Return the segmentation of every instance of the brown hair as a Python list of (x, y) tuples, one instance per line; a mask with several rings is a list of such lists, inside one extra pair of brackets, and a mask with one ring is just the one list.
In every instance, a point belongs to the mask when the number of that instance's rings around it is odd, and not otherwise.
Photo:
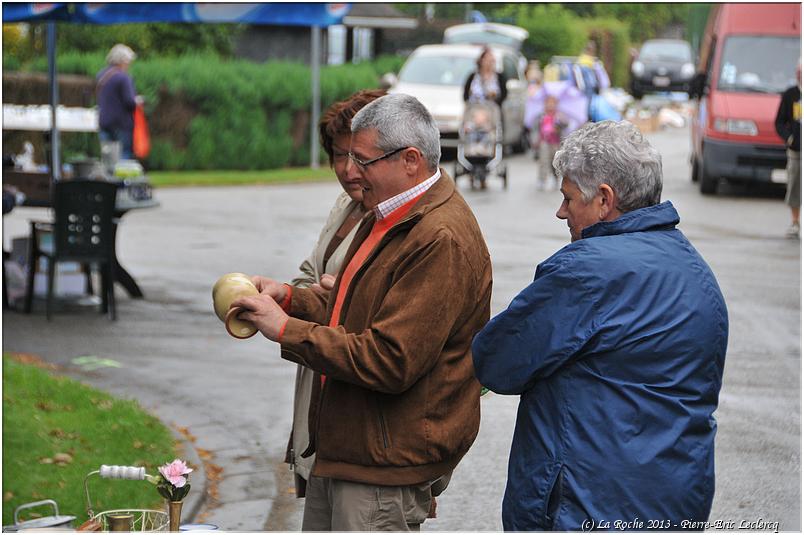
[(358, 111), (374, 100), (387, 94), (384, 89), (360, 90), (344, 101), (336, 102), (325, 111), (318, 125), (319, 129), (320, 142), (328, 156), (330, 165), (333, 166), (333, 148), (334, 136), (351, 133), (351, 121)]
[(485, 55), (490, 54), (494, 55), (493, 54), (491, 48), (485, 45), (482, 49), (480, 54), (476, 62), (477, 68), (479, 70), (481, 66), (482, 61)]

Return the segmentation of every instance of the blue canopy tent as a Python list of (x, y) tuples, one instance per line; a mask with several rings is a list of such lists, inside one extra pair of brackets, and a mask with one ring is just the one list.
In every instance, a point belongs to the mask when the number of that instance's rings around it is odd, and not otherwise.
[(350, 3), (148, 3), (2, 3), (3, 23), (22, 22), (48, 22), (47, 43), (50, 86), (50, 101), (52, 117), (51, 143), (52, 157), (52, 175), (54, 179), (60, 178), (59, 138), (56, 120), (56, 111), (58, 103), (58, 89), (55, 60), (56, 22), (98, 24), (142, 23), (149, 22), (189, 23), (240, 23), (260, 25), (285, 25), (311, 27), (312, 52), (311, 63), (312, 76), (311, 167), (318, 167), (319, 163), (315, 124), (319, 121), (320, 109), (320, 78), (321, 28), (339, 23), (352, 7)]

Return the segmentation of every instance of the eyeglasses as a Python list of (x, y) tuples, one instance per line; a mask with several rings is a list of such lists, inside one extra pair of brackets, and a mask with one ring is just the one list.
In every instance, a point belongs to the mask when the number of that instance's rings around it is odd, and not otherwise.
[(390, 157), (408, 148), (409, 147), (401, 147), (386, 153), (376, 158), (366, 161), (364, 161), (358, 158), (350, 151), (348, 154), (349, 159), (357, 165), (361, 170), (365, 170), (368, 166), (379, 161)]

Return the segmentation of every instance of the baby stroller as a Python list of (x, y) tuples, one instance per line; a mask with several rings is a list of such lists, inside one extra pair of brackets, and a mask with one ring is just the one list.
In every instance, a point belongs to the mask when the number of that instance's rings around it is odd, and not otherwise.
[(502, 124), (500, 109), (494, 102), (467, 102), (458, 136), (457, 161), (455, 165), (455, 178), (464, 174), (469, 174), (471, 182), (471, 188), (475, 190), (478, 185), (484, 190), (486, 186), (486, 179), (489, 174), (496, 174), (503, 179), (503, 188), (507, 188), (507, 167), (502, 164), (503, 148)]

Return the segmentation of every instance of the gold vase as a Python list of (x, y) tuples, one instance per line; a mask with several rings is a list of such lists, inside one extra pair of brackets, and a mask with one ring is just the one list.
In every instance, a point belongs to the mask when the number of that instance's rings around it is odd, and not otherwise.
[(181, 517), (181, 513), (183, 502), (181, 501), (168, 501), (169, 525), (169, 531), (174, 532), (178, 532), (180, 524)]

